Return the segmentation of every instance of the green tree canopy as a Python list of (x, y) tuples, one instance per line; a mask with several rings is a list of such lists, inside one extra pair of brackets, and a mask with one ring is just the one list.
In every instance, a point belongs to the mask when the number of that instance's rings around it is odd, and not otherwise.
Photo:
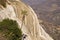
[(14, 20), (9, 19), (5, 19), (1, 22), (0, 23), (0, 34), (2, 32), (6, 38), (8, 40), (22, 40), (22, 33), (21, 29), (18, 28), (18, 23)]

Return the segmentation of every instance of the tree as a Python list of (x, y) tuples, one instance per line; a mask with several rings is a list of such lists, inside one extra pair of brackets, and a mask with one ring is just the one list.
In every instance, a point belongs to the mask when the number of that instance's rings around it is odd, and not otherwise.
[(5, 19), (1, 22), (0, 23), (0, 34), (1, 32), (6, 35), (3, 36), (5, 36), (7, 40), (22, 40), (22, 33), (21, 29), (18, 28), (18, 23), (14, 20), (9, 19)]

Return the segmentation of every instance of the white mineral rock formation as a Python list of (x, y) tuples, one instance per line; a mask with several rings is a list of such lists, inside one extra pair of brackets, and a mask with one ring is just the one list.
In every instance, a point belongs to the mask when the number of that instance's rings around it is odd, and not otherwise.
[[(27, 5), (26, 5), (20, 1), (16, 1), (18, 2), (11, 2), (12, 5), (8, 5), (7, 3), (7, 8), (4, 9), (0, 11), (0, 21), (6, 18), (12, 19), (17, 21), (19, 25), (19, 28), (23, 29), (22, 30), (23, 34), (26, 34), (27, 36), (25, 40), (53, 40), (44, 30), (41, 25), (40, 25), (37, 17), (35, 13), (31, 7)], [(26, 15), (24, 22), (25, 20), (25, 22), (22, 27), (23, 28), (21, 28), (22, 20), (23, 15), (21, 14), (21, 10), (26, 10), (27, 12), (27, 17)]]

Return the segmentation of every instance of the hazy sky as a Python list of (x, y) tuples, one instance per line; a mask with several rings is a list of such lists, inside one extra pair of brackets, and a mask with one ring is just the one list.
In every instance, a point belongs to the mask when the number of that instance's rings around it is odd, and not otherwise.
[(47, 0), (21, 0), (30, 5), (32, 5), (42, 3), (46, 1)]

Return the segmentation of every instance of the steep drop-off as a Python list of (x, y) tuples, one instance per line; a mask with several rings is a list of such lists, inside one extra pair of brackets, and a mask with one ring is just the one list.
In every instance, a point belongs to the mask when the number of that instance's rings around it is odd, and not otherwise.
[[(11, 1), (11, 5), (9, 5), (7, 4), (7, 8), (4, 9), (0, 11), (0, 20), (2, 21), (3, 19), (5, 19), (5, 18), (9, 18), (9, 19), (16, 20), (19, 25), (19, 28), (21, 28), (22, 31), (23, 32), (23, 34), (26, 34), (27, 36), (25, 40), (54, 40), (44, 30), (42, 27), (39, 23), (38, 19), (34, 11), (33, 10), (30, 6), (26, 5), (22, 2), (21, 1)], [(21, 13), (26, 13), (26, 15)], [(25, 16), (24, 15), (25, 15)], [(23, 16), (24, 16), (24, 17)], [(24, 19), (23, 19), (24, 18)]]
[(38, 16), (39, 19), (43, 21), (41, 22), (40, 20), (40, 24), (45, 25), (43, 27), (46, 32), (49, 33), (50, 36), (54, 38), (54, 40), (60, 40), (60, 0), (21, 0), (27, 4), (29, 4), (35, 11)]

